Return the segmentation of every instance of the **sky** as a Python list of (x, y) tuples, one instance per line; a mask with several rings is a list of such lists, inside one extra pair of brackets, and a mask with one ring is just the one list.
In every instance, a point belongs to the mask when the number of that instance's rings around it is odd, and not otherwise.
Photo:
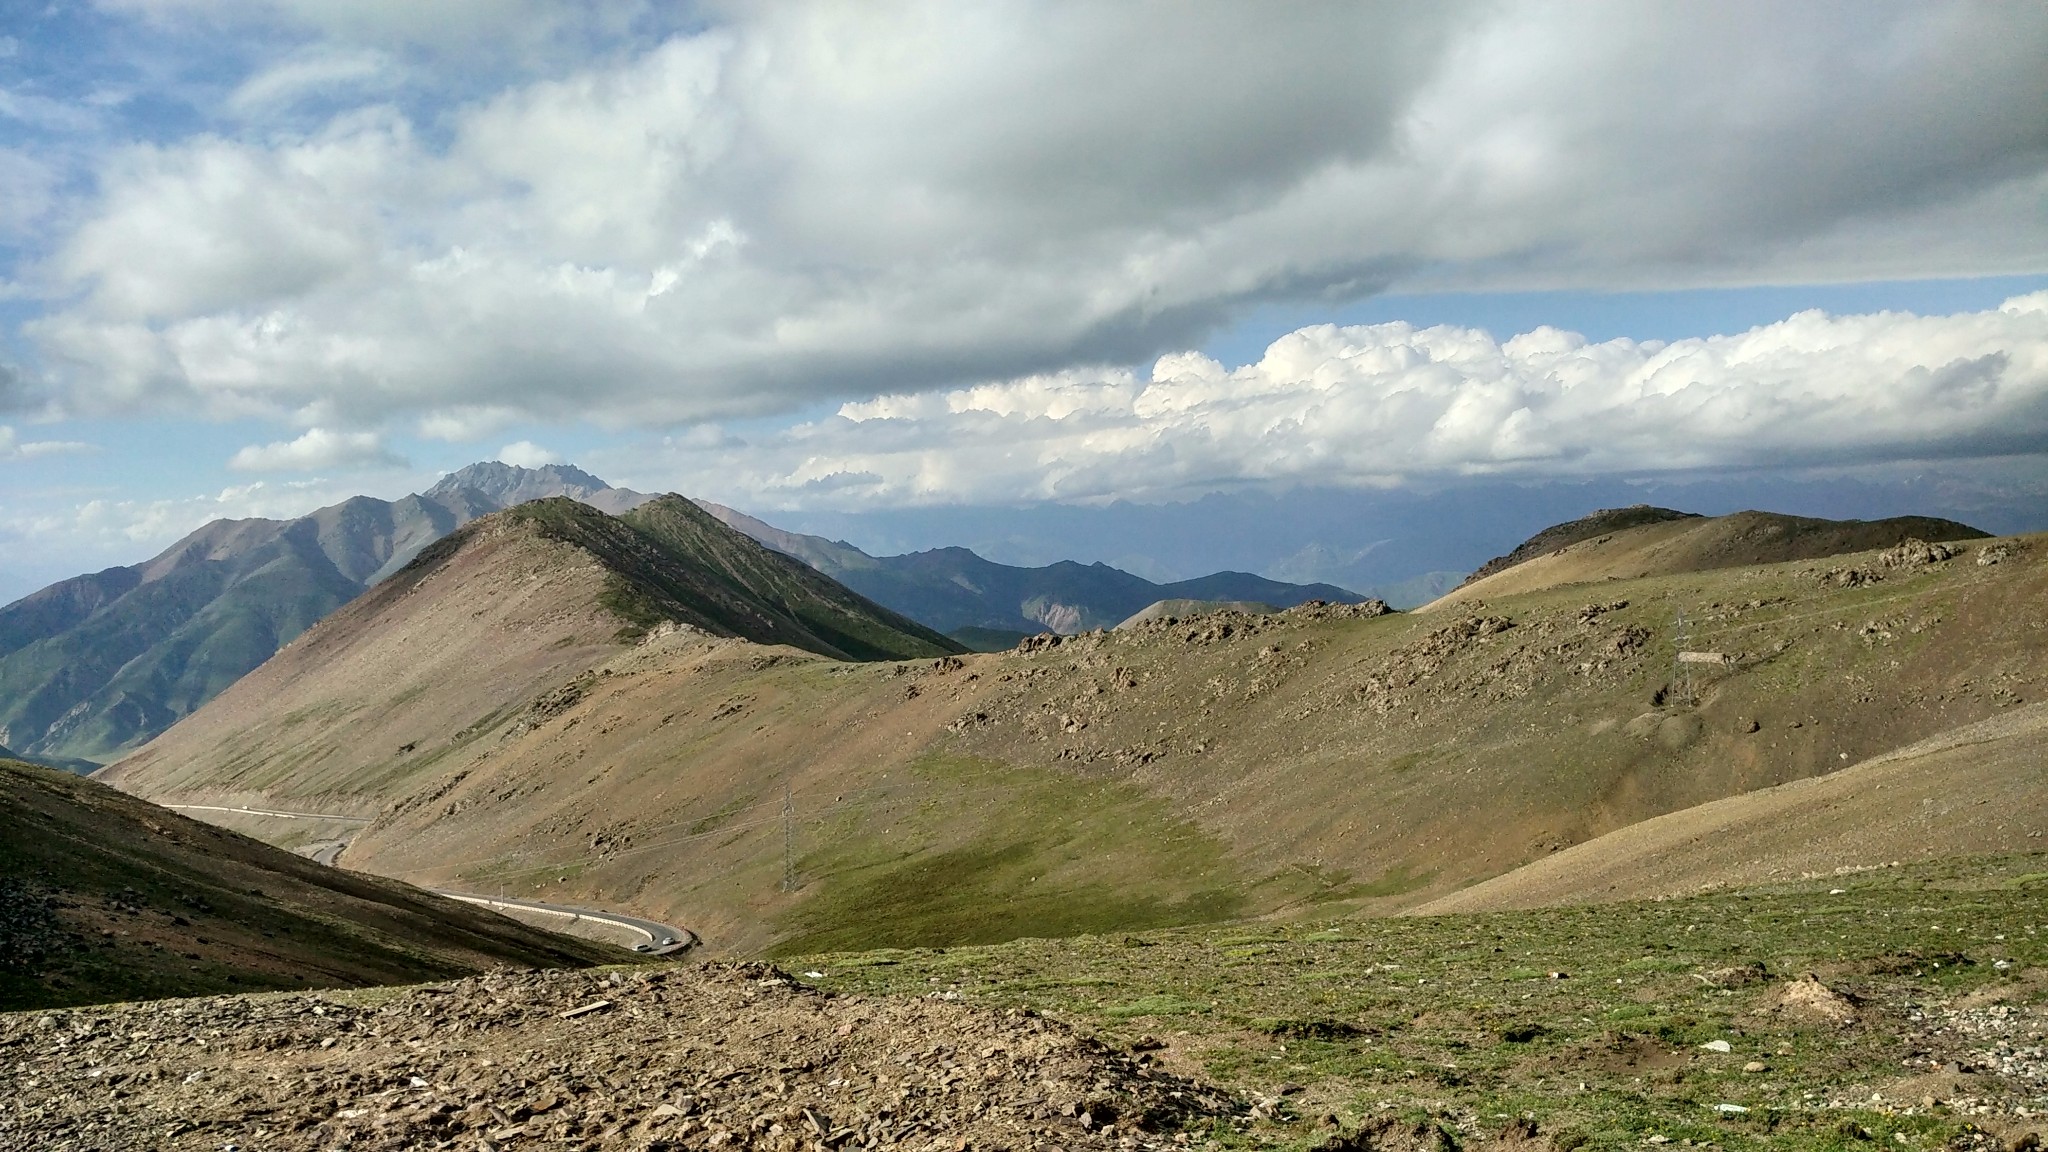
[(77, 571), (142, 559), (214, 516), (294, 515), (358, 492), (394, 498), (474, 459), (577, 463), (620, 485), (709, 496), (779, 522), (928, 547), (944, 531), (1037, 556), (1116, 549), (1072, 527), (1088, 509), (1248, 508), (1224, 536), (1273, 516), (1546, 484), (1568, 493), (1705, 483), (1801, 511), (1851, 477), (1869, 493), (1977, 492), (2017, 525), (2048, 493), (2048, 7), (2003, 3), (1063, 3), (661, 4), (624, 0), (6, 0), (0, 3), (0, 598)]

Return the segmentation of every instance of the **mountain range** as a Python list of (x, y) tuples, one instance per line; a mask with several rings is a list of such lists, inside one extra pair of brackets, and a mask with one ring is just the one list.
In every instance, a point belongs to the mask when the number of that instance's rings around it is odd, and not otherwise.
[[(202, 705), (328, 614), (390, 576), (434, 542), (483, 515), (538, 499), (562, 496), (608, 513), (625, 513), (655, 499), (562, 464), (533, 469), (485, 461), (449, 474), (425, 492), (391, 501), (359, 496), (294, 520), (222, 520), (207, 524), (149, 561), (63, 580), (0, 609), (0, 744), (39, 762), (76, 767), (105, 762), (144, 743)], [(797, 558), (895, 613), (942, 632), (960, 631), (972, 647), (1007, 647), (1026, 633), (1109, 627), (1157, 599), (1257, 600), (1278, 605), (1359, 598), (1329, 585), (1291, 585), (1235, 572), (1162, 586), (1103, 565), (1058, 564), (1032, 569), (993, 564), (962, 548), (877, 559), (839, 542), (785, 532), (729, 509), (705, 504), (713, 514), (778, 551)]]
[(1156, 583), (1102, 563), (1084, 564), (1068, 561), (1037, 567), (1017, 567), (988, 561), (967, 548), (947, 547), (888, 557), (874, 557), (845, 542), (783, 531), (750, 516), (715, 503), (698, 502), (716, 517), (773, 549), (795, 557), (866, 596), (985, 650), (1007, 648), (1027, 635), (1044, 632), (1068, 635), (1113, 626), (1160, 600), (1245, 601), (1288, 607), (1316, 599), (1351, 604), (1366, 598), (1330, 584), (1292, 584), (1242, 572), (1223, 572), (1172, 583)]
[[(1573, 537), (1411, 614), (1332, 602), (1261, 613), (1195, 607), (1112, 631), (1040, 637), (1006, 652), (852, 664), (788, 638), (772, 643), (648, 623), (674, 609), (616, 591), (686, 580), (687, 551), (642, 555), (578, 541), (636, 522), (553, 499), (492, 515), (452, 536), (99, 778), (159, 802), (349, 813), (368, 821), (343, 854), (344, 865), (440, 887), (633, 910), (690, 924), (715, 950), (789, 952), (964, 944), (1288, 913), (1403, 910), (1655, 817), (1846, 768), (1990, 718), (2025, 701), (2042, 662), (2040, 541), (1924, 540), (1884, 528), (1752, 513), (1714, 518), (1632, 513), (1636, 526)], [(2047, 789), (2024, 785), (2008, 811), (1983, 810), (1975, 850), (2015, 850)], [(1941, 851), (1955, 827), (1917, 825), (1886, 843)], [(1967, 525), (1917, 523), (1974, 538)]]
[(435, 540), (527, 491), (602, 500), (607, 486), (574, 469), (517, 470), (488, 463), (451, 474), (426, 492), (391, 502), (360, 496), (293, 520), (222, 520), (207, 524), (148, 561), (63, 580), (0, 609), (0, 744), (44, 760), (104, 760), (139, 744), (204, 703), (321, 618), (393, 572)]

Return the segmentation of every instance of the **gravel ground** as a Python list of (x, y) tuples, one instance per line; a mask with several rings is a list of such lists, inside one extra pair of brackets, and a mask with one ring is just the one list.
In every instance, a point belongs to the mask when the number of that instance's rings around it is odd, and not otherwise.
[(1234, 1105), (1217, 1090), (1167, 1074), (1147, 1054), (1118, 1052), (1027, 1010), (991, 1010), (954, 1002), (824, 994), (762, 964), (632, 971), (502, 974), (403, 989), (204, 998), (0, 1016), (0, 1150), (191, 1149), (240, 1152), (343, 1149), (896, 1149), (1156, 1148), (1196, 1143)]

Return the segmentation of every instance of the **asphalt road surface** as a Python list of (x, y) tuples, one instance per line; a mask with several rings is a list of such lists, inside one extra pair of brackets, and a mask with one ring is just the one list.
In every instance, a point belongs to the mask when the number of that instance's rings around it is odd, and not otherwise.
[[(698, 937), (687, 929), (621, 913), (509, 898), (489, 897), (443, 890), (430, 890), (441, 896), (498, 910), (515, 909), (565, 918), (572, 923), (581, 920), (613, 925), (644, 937), (644, 950), (653, 955), (668, 955), (685, 951), (699, 943)], [(289, 819), (331, 821), (367, 825), (370, 819), (338, 815), (222, 806), (169, 804), (163, 806), (176, 810), (218, 812)], [(302, 852), (316, 863), (333, 866), (349, 841), (343, 839), (319, 841)]]
[(665, 955), (687, 950), (698, 942), (694, 934), (682, 928), (621, 913), (599, 911), (528, 900), (480, 896), (436, 889), (436, 894), (453, 899), (498, 910), (515, 909), (563, 917), (573, 922), (580, 920), (616, 925), (643, 936), (652, 954)]
[(235, 807), (200, 805), (166, 804), (162, 807), (184, 811), (206, 811), (265, 816), (289, 819), (299, 819), (340, 822), (364, 825), (371, 823), (371, 819), (340, 815), (253, 809), (245, 806)]
[(299, 850), (301, 854), (305, 855), (315, 863), (328, 866), (336, 866), (340, 854), (347, 846), (349, 842), (344, 839), (334, 839), (315, 842)]

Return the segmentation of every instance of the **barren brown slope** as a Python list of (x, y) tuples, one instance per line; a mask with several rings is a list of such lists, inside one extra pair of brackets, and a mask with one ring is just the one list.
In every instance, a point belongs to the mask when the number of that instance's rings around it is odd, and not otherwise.
[(348, 815), (365, 814), (502, 724), (510, 714), (652, 632), (671, 627), (717, 635), (743, 634), (801, 645), (832, 655), (945, 654), (959, 646), (838, 587), (826, 578), (730, 530), (679, 497), (660, 497), (617, 519), (565, 498), (542, 499), (478, 520), (432, 546), (401, 572), (327, 619), (186, 721), (99, 775), (110, 784), (167, 802), (245, 802), (289, 793), (305, 807)]
[(1530, 560), (1592, 538), (1645, 525), (1700, 518), (1699, 514), (1657, 507), (1645, 503), (1622, 508), (1598, 510), (1578, 519), (1550, 526), (1525, 541), (1507, 554), (1493, 558), (1468, 575), (1458, 586), (1463, 587)]
[(1629, 826), (1417, 908), (1418, 915), (1685, 895), (1709, 889), (1861, 870), (1945, 856), (2040, 851), (2048, 824), (2048, 702), (2020, 707), (1832, 774), (1708, 803)]
[[(1312, 907), (1403, 908), (1642, 819), (1835, 769), (2012, 707), (2048, 672), (2048, 568), (2039, 543), (1973, 549), (1947, 560), (1885, 568), (1876, 556), (1690, 573), (1493, 599), (1483, 611), (1381, 616), (1325, 606), (1271, 615), (1223, 614), (955, 659), (855, 666), (796, 651), (693, 635), (658, 636), (531, 694), (449, 708), (425, 696), (377, 696), (375, 739), (354, 705), (218, 753), (235, 735), (166, 747), (137, 786), (200, 792), (261, 784), (275, 806), (350, 803), (379, 815), (343, 857), (350, 865), (423, 882), (625, 909), (690, 924), (717, 950), (947, 943), (1183, 922)], [(1694, 669), (1696, 696), (1675, 691), (1673, 618), (1682, 610), (1692, 622), (1691, 644), (1730, 654), (1731, 663)], [(402, 756), (396, 735), (429, 730), (428, 712), (451, 717)], [(1871, 581), (1849, 588), (1826, 574), (1841, 564), (1869, 571)], [(320, 771), (267, 770), (264, 764), (319, 756)], [(374, 666), (345, 660), (329, 672), (368, 678)]]
[(624, 621), (602, 605), (610, 575), (591, 554), (533, 531), (530, 524), (502, 513), (479, 521), (430, 548), (413, 564), (324, 620), (205, 706), (132, 755), (95, 775), (106, 783), (159, 801), (241, 804), (289, 795), (309, 810), (370, 816), (382, 805), (381, 794), (483, 736), (525, 701), (560, 684), (625, 644), (616, 637)]
[[(1638, 578), (1815, 559), (1888, 548), (1910, 539), (1937, 542), (1983, 539), (1987, 534), (1963, 524), (1938, 518), (1905, 516), (1875, 521), (1837, 521), (1749, 511), (1705, 519), (1647, 507), (1606, 512), (1545, 531), (1499, 562), (1492, 574), (1476, 577), (1419, 611), (1426, 611), (1567, 584)], [(1635, 511), (1660, 515), (1651, 522), (1596, 533), (1565, 533), (1575, 541), (1543, 551), (1534, 546), (1552, 533), (1593, 525), (1602, 517), (1622, 517)]]
[(414, 982), (507, 967), (580, 966), (626, 959), (623, 951), (559, 936), (386, 879), (327, 868), (235, 833), (186, 818), (74, 775), (14, 762), (0, 763), (0, 963), (0, 1010), (282, 988), (329, 987)]

